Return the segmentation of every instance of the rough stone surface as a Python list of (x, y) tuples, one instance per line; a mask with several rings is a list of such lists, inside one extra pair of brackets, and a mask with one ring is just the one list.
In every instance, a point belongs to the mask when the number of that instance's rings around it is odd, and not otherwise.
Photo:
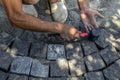
[(85, 74), (86, 80), (105, 80), (102, 72), (90, 72)]
[(52, 60), (56, 60), (60, 58), (65, 58), (65, 52), (64, 45), (50, 44), (49, 43), (48, 48), (47, 59)]
[(28, 41), (16, 40), (15, 40), (12, 46), (11, 53), (12, 54), (22, 56), (27, 56), (28, 54), (28, 52), (30, 44)]
[(83, 54), (80, 43), (69, 43), (65, 45), (66, 52), (67, 58), (68, 59), (73, 59), (73, 58), (77, 59), (81, 59), (83, 56)]
[(75, 9), (79, 9), (78, 5), (77, 4), (77, 0), (66, 0), (67, 6), (69, 10)]
[(47, 80), (67, 80), (67, 78), (61, 77), (59, 78), (50, 78)]
[(8, 80), (28, 80), (28, 77), (23, 75), (10, 74), (8, 78)]
[(54, 77), (67, 76), (68, 76), (68, 62), (64, 59), (60, 59), (55, 62), (52, 62), (50, 65), (50, 76)]
[(92, 71), (99, 70), (105, 67), (105, 64), (102, 59), (98, 53), (93, 53), (95, 54), (90, 55), (85, 58), (85, 62), (87, 67), (89, 71)]
[(0, 51), (0, 68), (6, 70), (7, 71), (10, 66), (11, 63), (13, 59), (9, 54), (3, 51)]
[(12, 43), (13, 39), (13, 37), (8, 34), (3, 32), (4, 33), (0, 33), (0, 50), (6, 50), (11, 43)]
[(16, 57), (12, 63), (11, 66), (10, 72), (14, 73), (23, 74), (29, 75), (30, 71), (30, 68), (32, 63), (32, 59), (27, 57)]
[(99, 37), (95, 42), (100, 48), (104, 48), (108, 46), (108, 45), (109, 37), (108, 39), (109, 35), (106, 30), (102, 29), (101, 28), (101, 32)]
[(120, 58), (120, 56), (117, 52), (114, 47), (109, 47), (101, 51), (100, 52), (100, 53), (102, 57), (106, 63), (108, 65), (112, 63), (116, 60)]
[(86, 72), (85, 65), (83, 60), (80, 60), (78, 61), (74, 59), (75, 60), (70, 60), (69, 62), (70, 72), (72, 76), (81, 76)]
[(67, 80), (85, 80), (85, 78), (83, 77), (70, 77), (72, 78), (67, 78)]
[(32, 43), (31, 49), (30, 52), (30, 57), (40, 59), (46, 59), (47, 55), (46, 57), (47, 53), (47, 44), (45, 43), (40, 42), (42, 43)]
[(0, 80), (6, 80), (8, 76), (8, 74), (4, 72), (0, 71)]
[(104, 74), (106, 79), (111, 80), (120, 80), (120, 75), (119, 77), (120, 71), (120, 59), (118, 60), (113, 64), (104, 70), (103, 71)]
[(49, 66), (41, 64), (41, 62), (37, 60), (33, 60), (31, 68), (31, 72), (29, 73), (33, 76), (38, 77), (48, 77), (49, 71)]
[(96, 46), (93, 42), (89, 41), (82, 41), (81, 43), (84, 50), (84, 54), (87, 55), (91, 54), (92, 53), (98, 52), (98, 50)]
[(37, 78), (29, 77), (29, 80), (49, 80), (46, 78)]

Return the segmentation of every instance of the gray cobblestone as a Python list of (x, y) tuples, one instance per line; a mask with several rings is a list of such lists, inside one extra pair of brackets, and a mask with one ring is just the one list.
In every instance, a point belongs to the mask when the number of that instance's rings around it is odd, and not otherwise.
[(66, 0), (67, 6), (69, 10), (75, 9), (79, 9), (78, 5), (77, 4), (77, 0)]
[(68, 62), (64, 59), (60, 59), (55, 62), (52, 62), (50, 65), (50, 76), (55, 77), (68, 76)]
[(43, 42), (39, 43), (32, 43), (31, 49), (30, 52), (30, 57), (40, 59), (46, 59), (47, 55), (46, 57), (47, 53), (47, 46), (49, 46), (45, 43), (41, 43)]
[(67, 80), (67, 78), (61, 77), (59, 78), (50, 78), (47, 80)]
[(49, 66), (41, 64), (40, 61), (36, 60), (33, 60), (32, 67), (31, 65), (31, 70), (30, 74), (33, 76), (38, 77), (48, 77), (49, 71)]
[(103, 29), (101, 31), (101, 33), (99, 37), (95, 42), (100, 48), (104, 48), (108, 46), (109, 45), (108, 43), (109, 39), (108, 41), (109, 37), (108, 39), (109, 35), (110, 34), (106, 33), (108, 32)]
[(28, 77), (23, 75), (10, 74), (8, 80), (28, 80)]
[(85, 78), (83, 77), (70, 77), (72, 78), (67, 78), (67, 80), (85, 80)]
[(0, 68), (6, 70), (7, 71), (10, 66), (11, 63), (13, 59), (9, 54), (3, 51), (0, 51)]
[(29, 77), (29, 80), (49, 80), (46, 78), (37, 78)]
[(102, 72), (90, 72), (85, 74), (86, 80), (105, 80)]
[(11, 43), (12, 43), (13, 39), (13, 37), (6, 33), (0, 33), (0, 50), (6, 50)]
[(101, 69), (105, 67), (105, 64), (102, 59), (98, 53), (93, 53), (95, 54), (90, 55), (85, 58), (85, 62), (87, 67), (89, 71), (93, 71)]
[(16, 57), (12, 63), (11, 66), (10, 72), (14, 73), (23, 74), (29, 75), (30, 71), (30, 68), (32, 63), (32, 59), (27, 57)]
[(73, 59), (73, 58), (77, 59), (81, 59), (83, 56), (83, 54), (80, 43), (67, 43), (65, 46), (66, 51), (67, 59)]
[(4, 72), (0, 71), (0, 80), (6, 80), (8, 76), (8, 74)]
[(65, 52), (64, 45), (50, 44), (49, 43), (48, 48), (47, 59), (52, 60), (56, 60), (60, 58), (65, 58)]
[(30, 44), (29, 42), (20, 40), (15, 40), (12, 46), (11, 50), (11, 54), (22, 56), (27, 56), (28, 54), (28, 52)]
[(102, 57), (106, 63), (108, 65), (115, 61), (116, 60), (120, 58), (120, 56), (117, 52), (114, 47), (109, 47), (101, 51), (100, 52), (100, 53)]
[(70, 72), (72, 76), (81, 76), (86, 72), (85, 65), (83, 60), (80, 60), (78, 61), (74, 59), (75, 60), (70, 60), (69, 62)]
[(96, 43), (94, 43), (90, 41), (83, 41), (81, 42), (84, 52), (84, 54), (87, 55), (97, 52), (98, 52), (98, 50), (95, 44)]
[(103, 71), (104, 74), (106, 79), (111, 80), (120, 80), (120, 75), (119, 77), (120, 71), (120, 59), (118, 60), (113, 64), (104, 70)]

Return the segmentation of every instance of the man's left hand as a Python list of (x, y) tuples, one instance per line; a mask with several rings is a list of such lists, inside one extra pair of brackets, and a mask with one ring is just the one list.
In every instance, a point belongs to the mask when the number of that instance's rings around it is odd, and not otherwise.
[(97, 11), (89, 8), (90, 9), (87, 9), (83, 11), (81, 11), (80, 15), (85, 28), (87, 32), (88, 32), (94, 28), (97, 28), (98, 26), (97, 22), (96, 21), (96, 16), (103, 18), (105, 17), (102, 15)]

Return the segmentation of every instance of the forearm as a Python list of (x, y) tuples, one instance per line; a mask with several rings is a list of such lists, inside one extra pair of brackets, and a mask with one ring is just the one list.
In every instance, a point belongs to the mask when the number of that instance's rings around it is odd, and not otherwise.
[(41, 20), (30, 15), (26, 14), (23, 14), (25, 15), (18, 17), (20, 18), (15, 18), (12, 20), (11, 21), (14, 25), (20, 28), (22, 28), (28, 30), (39, 32), (51, 32), (60, 33), (63, 28), (63, 24), (55, 22), (50, 22)]
[(88, 0), (78, 0), (78, 3), (81, 11), (85, 11), (84, 10), (89, 8), (89, 4)]

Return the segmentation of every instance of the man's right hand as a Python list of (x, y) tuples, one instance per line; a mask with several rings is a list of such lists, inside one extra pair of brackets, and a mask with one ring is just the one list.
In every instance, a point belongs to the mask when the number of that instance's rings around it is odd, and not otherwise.
[(67, 25), (65, 24), (60, 34), (62, 37), (63, 38), (67, 39), (68, 41), (76, 39), (80, 37), (79, 35), (79, 31), (74, 27), (70, 25)]

